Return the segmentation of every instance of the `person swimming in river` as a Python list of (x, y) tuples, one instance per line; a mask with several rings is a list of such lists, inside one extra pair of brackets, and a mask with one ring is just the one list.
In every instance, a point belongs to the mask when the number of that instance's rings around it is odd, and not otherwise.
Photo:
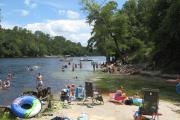
[(31, 65), (27, 65), (26, 70), (28, 71), (32, 71), (35, 70), (31, 67), (29, 66)]
[(10, 80), (8, 79), (4, 81), (3, 80), (2, 87), (3, 88), (9, 88), (10, 86)]
[(61, 71), (64, 72), (65, 70), (64, 66), (62, 66)]

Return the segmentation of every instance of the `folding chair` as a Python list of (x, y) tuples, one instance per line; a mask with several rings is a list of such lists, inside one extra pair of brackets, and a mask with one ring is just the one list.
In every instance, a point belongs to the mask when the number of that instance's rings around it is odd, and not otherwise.
[(85, 100), (84, 98), (83, 103), (84, 105), (86, 100), (87, 102), (87, 98), (88, 100), (90, 98), (92, 101), (92, 105), (93, 103), (93, 83), (91, 82), (85, 82)]
[(139, 118), (136, 120), (142, 120), (142, 119), (141, 115), (142, 116), (146, 115), (151, 116), (151, 120), (157, 120), (159, 119), (159, 115), (161, 114), (158, 113), (159, 97), (159, 89), (154, 89), (144, 88), (142, 89), (143, 95), (143, 100), (144, 98), (143, 104), (139, 109), (139, 113), (138, 113), (140, 117), (137, 117)]

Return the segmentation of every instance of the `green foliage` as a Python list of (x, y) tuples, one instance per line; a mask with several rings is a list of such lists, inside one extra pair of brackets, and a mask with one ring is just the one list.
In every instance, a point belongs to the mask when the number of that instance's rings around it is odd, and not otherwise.
[(97, 50), (102, 54), (108, 56), (114, 54), (120, 59), (126, 63), (140, 63), (144, 62), (147, 63), (154, 64), (156, 68), (171, 72), (176, 72), (180, 71), (180, 48), (179, 50), (180, 42), (180, 13), (179, 15), (180, 7), (180, 0), (127, 0), (121, 9), (117, 9), (117, 3), (114, 1), (110, 1), (106, 3), (101, 5), (95, 0), (82, 0), (84, 10), (88, 13), (87, 20), (88, 23), (93, 26), (92, 32), (92, 36), (88, 42), (88, 47), (90, 51)]
[(160, 91), (159, 96), (160, 94), (160, 99), (172, 101), (179, 102), (180, 100), (180, 98), (178, 94), (176, 93), (175, 86), (167, 83), (167, 82), (164, 81), (166, 80), (158, 77), (152, 76), (134, 75), (126, 76), (128, 75), (122, 76), (117, 76), (106, 74), (107, 75), (103, 75), (100, 80), (96, 81), (96, 87), (99, 89), (103, 92), (107, 93), (112, 92), (114, 92), (121, 87), (122, 85), (125, 90), (126, 94), (129, 96), (131, 96), (137, 93), (137, 92), (140, 93), (143, 87), (144, 88), (159, 89)]
[(150, 24), (152, 25), (151, 27), (153, 38), (155, 45), (153, 59), (155, 62), (156, 67), (160, 68), (161, 69), (166, 72), (168, 71), (170, 72), (174, 72), (179, 73), (180, 69), (180, 62), (179, 64), (180, 56), (180, 33), (180, 13), (179, 15), (180, 7), (180, 1), (178, 0), (158, 0), (156, 5), (153, 11), (154, 11), (151, 19), (153, 23)]
[(81, 46), (81, 44), (79, 43), (74, 43), (69, 40), (67, 40), (63, 37), (61, 36), (57, 36), (53, 38), (51, 38), (48, 34), (44, 34), (44, 33), (40, 31), (36, 31), (34, 34), (27, 30), (16, 26), (11, 30), (9, 29), (0, 29), (0, 57), (20, 57), (27, 56), (34, 57), (48, 55), (62, 55), (67, 54), (77, 56), (88, 55), (89, 53), (86, 49), (85, 47)]

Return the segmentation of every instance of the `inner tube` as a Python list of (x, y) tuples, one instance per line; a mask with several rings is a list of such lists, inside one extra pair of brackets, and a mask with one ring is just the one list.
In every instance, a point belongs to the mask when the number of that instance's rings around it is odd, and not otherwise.
[(35, 96), (31, 96), (27, 95), (28, 96), (21, 96), (15, 99), (11, 105), (12, 112), (18, 117), (21, 118), (30, 118), (34, 116), (40, 112), (41, 108), (41, 103)]
[(3, 89), (11, 87), (10, 86), (10, 81), (8, 80), (9, 81), (4, 81), (2, 85), (2, 87)]

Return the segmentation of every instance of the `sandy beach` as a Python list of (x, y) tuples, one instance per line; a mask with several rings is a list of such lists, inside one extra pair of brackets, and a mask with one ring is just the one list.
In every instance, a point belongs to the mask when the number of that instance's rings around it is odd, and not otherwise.
[[(81, 113), (86, 113), (88, 116), (89, 120), (133, 120), (133, 116), (134, 112), (138, 110), (138, 106), (136, 106), (132, 105), (132, 106), (116, 104), (108, 101), (109, 99), (110, 98), (106, 95), (103, 96), (104, 102), (104, 104), (102, 105), (95, 105), (91, 108), (87, 107), (87, 105), (83, 105), (82, 102), (73, 101), (69, 108), (62, 108), (51, 111), (53, 112), (48, 112), (44, 113), (44, 116), (42, 113), (42, 116), (35, 118), (30, 119), (33, 120), (50, 120), (56, 117), (57, 116), (63, 116), (65, 115), (66, 117), (73, 118), (73, 120), (76, 120)], [(159, 109), (159, 113), (163, 115), (159, 116), (159, 120), (179, 120), (180, 118), (180, 113), (178, 113), (180, 110), (180, 104), (177, 104), (165, 101), (160, 100)], [(90, 104), (91, 102), (91, 100), (90, 100), (86, 102), (86, 104)], [(60, 101), (56, 101), (56, 106), (59, 102)], [(151, 117), (149, 116), (148, 116), (149, 118)]]

